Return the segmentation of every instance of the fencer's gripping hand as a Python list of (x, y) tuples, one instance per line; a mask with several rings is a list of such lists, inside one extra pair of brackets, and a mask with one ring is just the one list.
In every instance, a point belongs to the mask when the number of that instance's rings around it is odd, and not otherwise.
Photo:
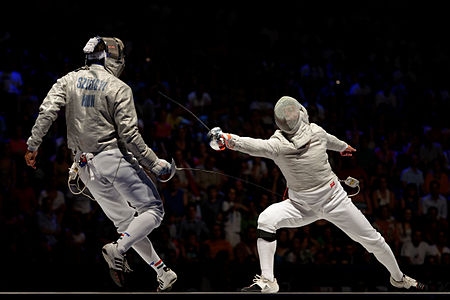
[(208, 132), (207, 137), (208, 138), (210, 142), (209, 143), (211, 147), (212, 148), (217, 151), (221, 151), (227, 148), (232, 149), (232, 139), (231, 135), (227, 133), (223, 133), (220, 127), (215, 127)]
[(222, 137), (223, 133), (220, 127), (215, 127), (209, 131), (207, 135), (208, 141), (209, 139), (209, 144), (211, 148), (217, 151), (220, 151), (225, 149), (225, 145), (224, 145), (222, 140), (221, 139), (221, 135)]
[(348, 145), (346, 149), (344, 151), (340, 152), (341, 156), (352, 156), (352, 152), (354, 152), (357, 150), (352, 147), (353, 146)]
[(169, 174), (171, 173), (171, 164), (165, 160), (164, 159), (160, 159), (158, 158), (154, 163), (151, 168), (151, 172), (157, 176), (159, 176)]

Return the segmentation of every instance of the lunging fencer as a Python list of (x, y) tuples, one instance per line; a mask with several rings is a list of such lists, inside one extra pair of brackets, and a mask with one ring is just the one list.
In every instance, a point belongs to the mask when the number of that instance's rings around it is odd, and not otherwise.
[(39, 109), (39, 114), (31, 131), (31, 135), (27, 141), (28, 149), (25, 155), (27, 165), (35, 168), (38, 149), (61, 108), (65, 107), (68, 147), (73, 151), (74, 159), (70, 176), (78, 176), (94, 197), (105, 214), (114, 224), (120, 236), (116, 241), (103, 246), (102, 253), (110, 269), (111, 277), (118, 286), (123, 287), (126, 279), (126, 273), (131, 271), (126, 259), (126, 253), (132, 247), (146, 263), (156, 271), (159, 291), (169, 290), (177, 279), (176, 273), (164, 264), (153, 247), (148, 235), (161, 224), (164, 214), (163, 203), (155, 185), (144, 169), (150, 170), (157, 177), (170, 173), (171, 165), (165, 160), (160, 158), (146, 144), (138, 130), (136, 112), (131, 88), (118, 78), (125, 67), (124, 44), (120, 39), (112, 37), (95, 37), (88, 40), (83, 50), (86, 56), (86, 65), (58, 79), (48, 92)]
[(368, 252), (373, 253), (376, 258), (390, 272), (390, 283), (395, 287), (408, 289), (412, 287), (423, 289), (423, 284), (405, 275), (400, 269), (396, 259), (390, 247), (379, 232), (375, 230), (363, 214), (352, 202), (329, 164), (327, 150), (340, 152), (341, 156), (351, 156), (356, 149), (327, 132), (321, 127), (314, 123), (310, 123), (307, 111), (296, 99), (284, 95), (277, 102), (274, 108), (274, 114), (275, 122), (278, 128), (269, 139), (258, 139), (227, 133), (223, 133), (220, 127), (214, 128), (208, 132), (211, 147), (215, 150), (223, 150), (227, 148), (250, 155), (272, 159), (280, 169), (287, 182), (288, 196), (286, 200), (272, 204), (263, 211), (258, 218), (257, 232), (258, 236), (257, 243), (261, 275), (256, 275), (251, 285), (242, 289), (243, 292), (277, 293), (280, 289), (274, 274), (274, 257), (276, 249), (276, 233), (278, 229), (290, 227), (301, 227), (319, 220), (324, 219), (334, 224), (355, 241), (360, 243)]

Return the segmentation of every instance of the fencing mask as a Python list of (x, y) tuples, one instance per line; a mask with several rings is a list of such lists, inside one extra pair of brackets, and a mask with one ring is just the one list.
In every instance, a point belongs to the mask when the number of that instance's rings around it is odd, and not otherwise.
[(89, 40), (83, 49), (87, 60), (100, 60), (104, 59), (104, 66), (106, 70), (107, 70), (117, 77), (119, 77), (123, 70), (125, 66), (124, 44), (120, 39), (112, 37), (99, 37), (97, 36)]
[(274, 114), (275, 122), (287, 139), (294, 143), (297, 149), (306, 144), (311, 139), (311, 130), (307, 110), (294, 98), (287, 96), (282, 96), (277, 102), (274, 108)]

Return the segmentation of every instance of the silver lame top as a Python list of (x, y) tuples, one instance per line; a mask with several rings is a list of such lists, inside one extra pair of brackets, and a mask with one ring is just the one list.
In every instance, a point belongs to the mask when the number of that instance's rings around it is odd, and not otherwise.
[(67, 133), (68, 147), (73, 151), (92, 152), (94, 153), (113, 148), (120, 148), (124, 147), (134, 155), (143, 166), (150, 168), (158, 156), (146, 145), (138, 130), (136, 112), (131, 88), (125, 83), (113, 75), (100, 65), (93, 65), (71, 72), (56, 81), (41, 104), (39, 115), (32, 129), (32, 134), (27, 141), (29, 150), (35, 150), (39, 147), (61, 108), (65, 106), (66, 114)]

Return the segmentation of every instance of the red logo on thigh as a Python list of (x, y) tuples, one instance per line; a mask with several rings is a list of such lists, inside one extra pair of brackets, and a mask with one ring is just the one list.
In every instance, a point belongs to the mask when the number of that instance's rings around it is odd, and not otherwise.
[(335, 182), (333, 181), (334, 182), (330, 183), (330, 187), (333, 188), (335, 186)]

